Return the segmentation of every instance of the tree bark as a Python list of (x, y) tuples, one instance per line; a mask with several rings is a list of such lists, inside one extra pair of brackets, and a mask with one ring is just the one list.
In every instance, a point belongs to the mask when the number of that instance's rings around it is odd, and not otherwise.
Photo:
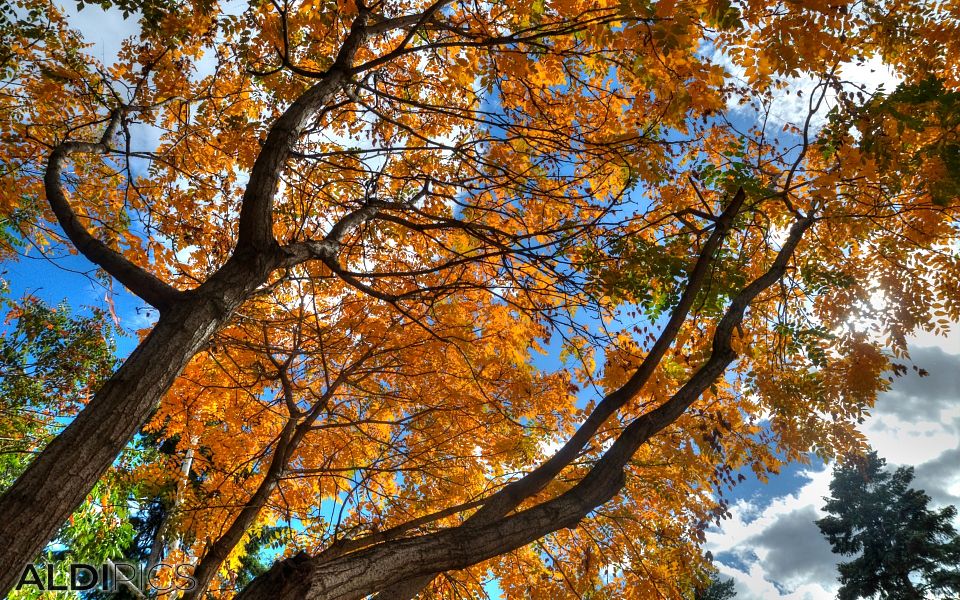
[(93, 237), (70, 206), (61, 184), (63, 163), (74, 153), (106, 154), (123, 117), (124, 106), (113, 110), (105, 131), (97, 142), (65, 142), (52, 151), (44, 177), (47, 199), (63, 230), (81, 253), (127, 286), (130, 290), (160, 310), (160, 318), (153, 330), (62, 433), (49, 444), (0, 498), (0, 596), (4, 596), (17, 583), (25, 565), (35, 557), (77, 507), (156, 408), (164, 394), (189, 361), (228, 320), (236, 309), (278, 268), (313, 259), (333, 261), (345, 235), (369, 216), (367, 212), (352, 213), (340, 220), (323, 240), (302, 242), (281, 248), (273, 236), (273, 204), (282, 170), (309, 119), (341, 91), (357, 51), (366, 38), (367, 9), (361, 7), (331, 67), (274, 122), (253, 167), (241, 204), (237, 246), (229, 260), (201, 286), (187, 292), (179, 292)]
[(34, 558), (86, 496), (155, 409), (164, 394), (189, 361), (210, 339), (245, 298), (265, 280), (275, 261), (246, 261), (234, 258), (200, 290), (188, 294), (162, 315), (153, 330), (62, 433), (57, 436), (0, 498), (0, 541), (0, 594), (5, 594), (16, 584), (25, 565)]

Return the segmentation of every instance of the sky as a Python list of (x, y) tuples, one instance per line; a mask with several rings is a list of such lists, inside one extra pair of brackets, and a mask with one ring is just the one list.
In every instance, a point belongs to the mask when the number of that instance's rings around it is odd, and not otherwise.
[[(731, 517), (708, 533), (705, 549), (711, 551), (722, 577), (734, 579), (739, 600), (824, 600), (836, 597), (837, 559), (813, 522), (824, 515), (820, 509), (829, 493), (832, 466), (816, 462), (808, 466), (792, 465), (763, 485), (750, 481), (735, 489)], [(869, 442), (891, 466), (910, 465), (915, 467), (914, 487), (924, 489), (932, 498), (935, 505), (960, 504), (960, 328), (956, 327), (947, 338), (922, 334), (911, 339), (911, 362), (930, 373), (922, 379), (913, 370), (894, 380), (891, 389), (879, 397), (872, 415), (862, 428)], [(84, 276), (63, 268), (91, 272), (91, 265), (79, 257), (65, 257), (56, 267), (34, 255), (15, 264), (5, 264), (0, 277), (9, 282), (15, 296), (28, 292), (54, 303), (69, 297), (72, 304), (103, 305), (107, 290)], [(124, 20), (117, 11), (88, 7), (78, 13), (67, 4), (77, 26), (94, 46), (90, 52), (108, 64), (135, 23)], [(141, 302), (120, 291), (115, 298), (116, 312), (123, 328), (130, 333), (150, 325), (155, 318)], [(872, 90), (881, 85), (891, 91), (897, 83), (875, 60), (862, 66), (847, 66), (845, 76)], [(796, 90), (810, 91), (814, 83), (796, 79), (788, 95), (792, 99), (781, 104), (773, 118), (786, 122), (796, 118), (806, 107)], [(136, 342), (132, 335), (119, 343), (119, 354), (127, 354)], [(733, 78), (738, 76), (736, 68), (727, 63)]]

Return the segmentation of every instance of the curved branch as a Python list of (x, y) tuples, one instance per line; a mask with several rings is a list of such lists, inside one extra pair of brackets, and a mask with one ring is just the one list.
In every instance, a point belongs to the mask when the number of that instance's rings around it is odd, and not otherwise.
[(731, 227), (745, 200), (744, 190), (740, 188), (716, 222), (714, 229), (701, 251), (697, 261), (688, 278), (688, 283), (676, 307), (658, 339), (629, 380), (602, 400), (569, 440), (549, 459), (522, 478), (506, 486), (489, 499), (481, 509), (471, 517), (472, 522), (483, 523), (501, 517), (516, 507), (525, 499), (538, 492), (575, 459), (604, 423), (618, 410), (639, 393), (654, 371), (676, 337), (707, 277), (716, 252)]
[(652, 436), (671, 424), (713, 383), (720, 377), (737, 356), (731, 345), (733, 334), (752, 301), (782, 278), (803, 235), (815, 221), (812, 213), (794, 222), (788, 237), (768, 270), (744, 288), (731, 302), (715, 331), (711, 356), (669, 400), (655, 410), (634, 419), (582, 480), (560, 496), (518, 513), (478, 524), (474, 522), (422, 536), (397, 540), (325, 562), (303, 556), (279, 563), (249, 586), (237, 599), (246, 600), (264, 598), (295, 599), (354, 600), (382, 590), (397, 589), (408, 591), (440, 572), (465, 568), (530, 543), (551, 532), (574, 526), (591, 512), (615, 496), (625, 485), (625, 466), (638, 448)]
[(182, 600), (197, 600), (204, 597), (208, 588), (223, 564), (256, 520), (289, 468), (291, 459), (321, 414), (326, 411), (334, 395), (347, 381), (373, 354), (372, 348), (344, 370), (340, 371), (324, 392), (319, 396), (311, 409), (305, 413), (297, 408), (294, 400), (295, 392), (289, 373), (290, 359), (284, 363), (274, 363), (278, 368), (277, 378), (281, 385), (282, 395), (289, 411), (288, 417), (276, 440), (274, 452), (263, 478), (255, 491), (226, 531), (212, 543), (195, 568), (193, 575), (196, 583), (194, 588), (184, 593)]
[(346, 82), (356, 53), (368, 35), (366, 24), (370, 11), (358, 2), (358, 12), (332, 66), (323, 74), (319, 81), (302, 94), (274, 123), (255, 162), (243, 197), (240, 211), (237, 250), (254, 250), (270, 252), (276, 249), (277, 243), (273, 235), (273, 206), (283, 168), (309, 119), (321, 108), (332, 100)]
[(59, 224), (70, 241), (82, 255), (95, 264), (102, 268), (136, 295), (162, 312), (175, 302), (180, 292), (141, 267), (135, 264), (91, 234), (71, 207), (63, 189), (61, 179), (65, 162), (72, 154), (106, 154), (109, 150), (108, 142), (116, 134), (122, 115), (121, 108), (112, 113), (108, 125), (99, 142), (65, 142), (58, 145), (51, 154), (44, 173), (44, 188), (48, 202)]
[[(490, 523), (503, 517), (525, 500), (541, 490), (575, 459), (607, 420), (617, 411), (638, 394), (655, 371), (686, 319), (714, 261), (714, 255), (731, 227), (745, 200), (745, 191), (740, 187), (720, 217), (709, 216), (715, 223), (715, 227), (701, 251), (678, 304), (656, 342), (627, 382), (604, 397), (570, 439), (546, 461), (520, 479), (509, 484), (491, 496), (478, 511), (467, 519), (466, 524), (477, 526)], [(406, 581), (378, 594), (373, 600), (410, 600), (433, 580), (433, 574)]]

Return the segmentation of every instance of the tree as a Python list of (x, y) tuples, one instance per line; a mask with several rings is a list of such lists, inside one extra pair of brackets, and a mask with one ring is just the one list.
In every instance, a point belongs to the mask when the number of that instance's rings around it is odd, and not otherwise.
[[(76, 414), (115, 367), (113, 340), (116, 330), (103, 311), (95, 310), (89, 315), (73, 315), (67, 305), (52, 307), (30, 295), (14, 302), (3, 289), (4, 330), (0, 334), (0, 487), (7, 487), (25, 469), (31, 456), (39, 451)], [(66, 560), (99, 563), (131, 543), (135, 518), (128, 506), (138, 482), (128, 477), (130, 464), (138, 449), (129, 447), (57, 533), (55, 547), (48, 550), (44, 559), (59, 562), (57, 578), (67, 578)], [(45, 597), (33, 590), (22, 597)]]
[[(763, 477), (787, 461), (844, 454), (862, 445), (856, 426), (871, 408), (890, 358), (903, 356), (908, 332), (960, 318), (956, 242), (957, 34), (947, 6), (891, 0), (863, 6), (686, 0), (667, 2), (253, 1), (240, 16), (214, 1), (152, 2), (114, 64), (102, 64), (85, 50), (62, 10), (44, 0), (20, 0), (27, 14), (44, 15), (43, 43), (14, 27), (0, 103), (0, 208), (7, 232), (3, 253), (74, 251), (160, 314), (133, 353), (0, 497), (0, 590), (6, 591), (135, 438), (172, 448), (136, 465), (135, 479), (158, 492), (164, 513), (149, 556), (194, 564), (205, 588), (248, 598), (399, 598), (480, 594), (492, 576), (509, 596), (680, 597), (701, 586), (707, 569), (699, 547), (706, 524), (726, 513), (721, 493), (746, 468)], [(247, 586), (239, 572), (252, 540), (275, 527), (283, 559)], [(876, 93), (850, 81), (844, 72), (875, 56), (903, 80), (895, 94)], [(788, 92), (802, 99), (800, 114), (779, 116)]]
[(912, 467), (900, 467), (892, 473), (884, 469), (886, 462), (873, 451), (860, 459), (836, 466), (830, 487), (831, 493), (823, 510), (831, 514), (816, 523), (831, 545), (834, 552), (845, 556), (860, 555), (855, 559), (839, 565), (841, 587), (839, 597), (843, 600), (862, 598), (916, 599), (938, 597), (955, 597), (960, 591), (960, 537), (952, 524), (958, 512), (954, 506), (948, 506), (936, 511), (926, 508), (931, 499), (922, 491), (909, 487), (914, 477)]
[(695, 596), (695, 600), (729, 600), (736, 597), (734, 579), (723, 580), (715, 575), (711, 575), (708, 586), (701, 591), (698, 591)]
[(29, 461), (29, 457), (43, 448), (65, 420), (76, 414), (100, 383), (109, 376), (114, 367), (112, 339), (113, 329), (102, 312), (96, 311), (90, 316), (73, 317), (68, 306), (51, 307), (29, 296), (17, 301), (10, 300), (5, 290), (0, 290), (3, 294), (0, 301), (6, 326), (0, 333), (0, 487), (8, 485), (23, 471)]

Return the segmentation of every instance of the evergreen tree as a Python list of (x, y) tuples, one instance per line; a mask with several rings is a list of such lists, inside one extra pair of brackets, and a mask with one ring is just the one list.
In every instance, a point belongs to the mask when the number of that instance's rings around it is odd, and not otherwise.
[(914, 475), (912, 467), (902, 467), (893, 472), (884, 470), (886, 461), (872, 452), (862, 459), (837, 466), (830, 486), (831, 494), (824, 508), (831, 515), (816, 522), (836, 553), (846, 556), (859, 555), (855, 559), (839, 565), (841, 587), (838, 599), (877, 598), (895, 600), (906, 600), (939, 597), (956, 597), (960, 592), (960, 538), (952, 522), (958, 511), (952, 505), (937, 511), (926, 508), (931, 498), (922, 491), (909, 487)]
[(710, 577), (710, 584), (705, 589), (696, 591), (695, 600), (730, 600), (736, 597), (733, 579), (722, 580), (715, 574)]

